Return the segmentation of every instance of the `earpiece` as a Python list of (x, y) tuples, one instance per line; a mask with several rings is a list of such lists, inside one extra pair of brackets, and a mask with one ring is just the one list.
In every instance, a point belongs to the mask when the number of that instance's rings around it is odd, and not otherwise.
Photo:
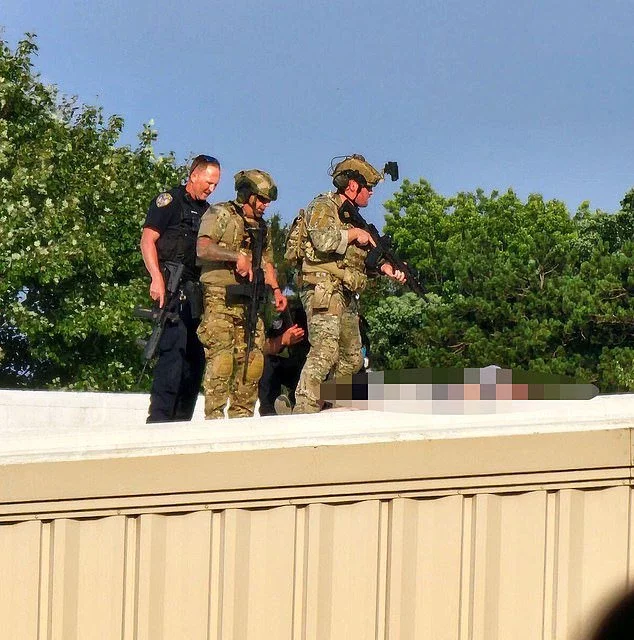
[(336, 175), (333, 179), (333, 185), (339, 190), (344, 190), (347, 188), (350, 178), (352, 177), (348, 171), (346, 171)]

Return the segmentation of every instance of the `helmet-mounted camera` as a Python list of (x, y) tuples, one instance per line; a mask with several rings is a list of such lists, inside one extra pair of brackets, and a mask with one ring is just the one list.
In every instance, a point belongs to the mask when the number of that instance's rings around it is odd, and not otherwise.
[(357, 154), (353, 154), (348, 156), (339, 156), (332, 159), (328, 173), (333, 178), (333, 184), (339, 192), (346, 189), (350, 180), (354, 180), (362, 187), (373, 187), (383, 180), (385, 175), (389, 175), (393, 181), (398, 179), (398, 166), (396, 162), (391, 161), (386, 163), (382, 173), (365, 160), (364, 156)]
[(383, 171), (383, 175), (390, 175), (391, 181), (395, 181), (399, 179), (399, 174), (398, 163), (394, 161), (389, 161), (385, 163)]

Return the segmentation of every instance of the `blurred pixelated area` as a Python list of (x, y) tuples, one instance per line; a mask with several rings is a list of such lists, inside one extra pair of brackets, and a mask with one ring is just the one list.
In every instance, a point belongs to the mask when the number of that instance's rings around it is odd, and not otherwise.
[(596, 386), (558, 375), (503, 369), (496, 366), (482, 368), (431, 368), (390, 371), (368, 371), (326, 382), (321, 385), (321, 400), (335, 407), (404, 412), (443, 413), (505, 412), (513, 409), (515, 404), (530, 401), (575, 400), (588, 400), (599, 394)]

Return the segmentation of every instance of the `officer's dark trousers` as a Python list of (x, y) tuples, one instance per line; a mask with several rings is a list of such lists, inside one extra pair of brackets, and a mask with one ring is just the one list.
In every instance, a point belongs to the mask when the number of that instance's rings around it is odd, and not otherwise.
[(176, 323), (167, 322), (159, 346), (159, 355), (155, 366), (147, 423), (159, 422), (186, 421), (191, 419), (199, 392), (205, 365), (204, 350), (198, 339), (196, 331), (200, 320), (192, 320), (189, 302), (183, 302), (180, 313), (180, 321)]
[(265, 356), (263, 373), (259, 383), (259, 398), (260, 404), (259, 411), (261, 416), (268, 415), (275, 415), (274, 403), (276, 398), (280, 395), (282, 385), (288, 388), (290, 397), (291, 405), (295, 405), (295, 390), (301, 373), (302, 363), (295, 358), (286, 358), (275, 355)]

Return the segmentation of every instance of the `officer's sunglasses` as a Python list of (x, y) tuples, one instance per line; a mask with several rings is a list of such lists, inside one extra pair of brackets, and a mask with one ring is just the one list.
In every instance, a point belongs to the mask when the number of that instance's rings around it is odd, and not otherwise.
[(190, 166), (189, 175), (191, 176), (196, 169), (200, 166), (204, 164), (210, 164), (219, 168), (220, 170), (220, 163), (218, 159), (210, 155), (200, 154), (194, 158)]

